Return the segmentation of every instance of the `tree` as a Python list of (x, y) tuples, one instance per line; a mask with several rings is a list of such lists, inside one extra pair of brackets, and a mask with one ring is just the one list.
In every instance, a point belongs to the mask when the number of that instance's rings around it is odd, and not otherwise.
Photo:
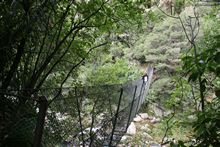
[[(23, 127), (26, 125), (31, 126), (30, 130), (34, 129), (35, 125), (27, 125), (29, 119), (34, 119), (36, 115), (36, 102), (39, 96), (39, 90), (48, 86), (55, 87), (59, 87), (60, 94), (63, 86), (70, 76), (76, 80), (76, 70), (83, 62), (87, 57), (90, 52), (110, 43), (110, 34), (123, 32), (126, 28), (130, 27), (139, 26), (142, 16), (140, 6), (141, 2), (108, 0), (95, 0), (91, 1), (77, 0), (47, 0), (43, 1), (31, 0), (9, 0), (0, 2), (0, 47), (0, 90), (1, 104), (0, 108), (1, 122), (0, 138), (3, 145), (9, 142), (11, 135), (16, 127)], [(24, 138), (18, 141), (22, 144), (26, 143), (30, 145), (32, 136), (25, 134), (31, 139)], [(18, 135), (22, 136), (21, 131), (17, 131)]]
[[(183, 55), (182, 62), (183, 60), (182, 72), (184, 73), (184, 77), (181, 79), (188, 78), (188, 83), (181, 83), (181, 87), (182, 89), (180, 93), (178, 89), (174, 91), (174, 95), (173, 104), (184, 104), (183, 102), (187, 100), (189, 102), (195, 100), (194, 106), (195, 110), (191, 112), (196, 114), (195, 119), (192, 126), (194, 130), (193, 136), (197, 142), (191, 143), (191, 146), (217, 146), (220, 144), (219, 131), (220, 130), (219, 121), (220, 114), (219, 111), (219, 87), (219, 63), (220, 55), (219, 48), (220, 44), (219, 19), (216, 19), (219, 10), (219, 6), (217, 6), (212, 8), (209, 12), (203, 19), (199, 18), (198, 14), (194, 11), (195, 16), (188, 19), (188, 26), (184, 25), (183, 21), (179, 18), (181, 22), (187, 38), (191, 46), (191, 48), (185, 53)], [(203, 37), (197, 38), (198, 33), (201, 28), (203, 32)], [(188, 85), (191, 86), (191, 92), (184, 88)], [(179, 141), (178, 146), (185, 146), (183, 141)], [(178, 103), (174, 102), (181, 96), (182, 97)], [(175, 146), (177, 145), (172, 142), (170, 146)], [(190, 96), (184, 96), (186, 92)], [(199, 108), (197, 108), (197, 103), (199, 103)], [(201, 22), (202, 20), (202, 26), (200, 26)]]

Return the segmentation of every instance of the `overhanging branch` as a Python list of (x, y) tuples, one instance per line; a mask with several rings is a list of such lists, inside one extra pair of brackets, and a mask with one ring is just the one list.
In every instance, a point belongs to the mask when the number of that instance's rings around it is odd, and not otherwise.
[[(71, 69), (69, 71), (65, 78), (60, 85), (59, 91), (58, 92), (56, 96), (50, 101), (48, 105), (50, 105), (54, 100), (58, 98), (58, 97), (62, 91), (63, 86), (64, 84), (70, 76), (74, 69), (78, 67), (82, 62), (83, 64), (83, 61), (87, 58), (85, 57), (81, 59), (77, 64), (73, 65)], [(107, 42), (100, 44), (89, 49), (87, 53), (87, 55), (91, 53), (90, 52), (97, 48), (98, 48), (107, 44), (109, 43)]]

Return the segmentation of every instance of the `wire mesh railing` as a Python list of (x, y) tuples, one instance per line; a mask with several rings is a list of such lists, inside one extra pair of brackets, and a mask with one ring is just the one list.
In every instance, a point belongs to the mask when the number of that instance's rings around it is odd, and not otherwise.
[[(11, 133), (8, 132), (1, 136), (4, 144), (16, 139), (22, 144), (21, 140), (25, 142), (28, 137), (30, 146), (95, 146), (93, 147), (102, 146), (116, 146), (120, 141), (122, 137), (126, 132), (128, 127), (140, 108), (148, 91), (153, 72), (153, 68), (148, 68), (147, 72), (147, 76), (141, 78), (137, 80), (128, 82), (124, 84), (114, 85), (105, 85), (85, 87), (72, 87), (59, 89), (42, 89), (37, 93), (48, 100), (48, 105), (43, 106), (42, 100), (36, 101), (30, 100), (26, 103), (25, 107), (19, 106), (19, 109), (26, 109), (24, 112), (28, 112), (29, 113), (20, 115), (23, 111), (17, 111), (18, 114), (14, 114), (18, 117), (13, 122), (11, 117), (10, 120), (11, 125), (4, 124), (12, 129)], [(26, 133), (23, 137), (20, 133), (17, 137), (11, 134), (16, 134), (15, 132), (21, 132)], [(1, 129), (1, 131), (9, 131), (6, 129)], [(13, 109), (18, 109), (14, 107)]]

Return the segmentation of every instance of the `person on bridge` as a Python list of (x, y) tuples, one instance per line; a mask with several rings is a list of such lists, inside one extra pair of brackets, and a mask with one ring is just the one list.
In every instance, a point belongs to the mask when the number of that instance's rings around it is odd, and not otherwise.
[(146, 73), (142, 76), (142, 80), (143, 79), (145, 83), (147, 82), (149, 77), (148, 78), (148, 73)]
[(142, 79), (143, 79), (145, 83), (149, 81), (150, 80), (149, 77), (150, 79), (155, 72), (155, 68), (151, 67), (153, 66), (148, 66), (150, 67), (147, 67), (146, 71), (142, 77)]

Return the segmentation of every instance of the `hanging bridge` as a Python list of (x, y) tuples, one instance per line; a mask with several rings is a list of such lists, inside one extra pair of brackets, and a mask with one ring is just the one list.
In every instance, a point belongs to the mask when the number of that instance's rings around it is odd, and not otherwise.
[[(145, 96), (148, 92), (152, 77), (153, 73), (153, 68), (147, 68), (146, 72), (147, 74), (139, 79), (122, 84), (116, 85), (103, 85), (91, 87), (86, 87), (64, 88), (62, 92), (58, 98), (50, 104), (47, 112), (47, 116), (56, 117), (57, 122), (57, 126), (51, 127), (51, 123), (55, 123), (53, 119), (46, 119), (46, 123), (44, 127), (45, 128), (44, 132), (43, 141), (48, 145), (46, 138), (54, 136), (56, 137), (57, 133), (64, 133), (61, 144), (64, 146), (95, 146), (93, 147), (102, 146), (116, 146), (120, 141), (122, 137), (126, 132), (131, 122), (137, 113), (141, 106), (144, 101)], [(66, 123), (67, 123), (73, 127), (66, 128)], [(56, 94), (56, 89), (51, 93)], [(48, 98), (52, 94), (48, 93)]]
[(5, 124), (5, 126), (13, 126), (11, 130), (7, 128), (7, 137), (3, 141), (6, 143), (16, 140), (23, 140), (27, 138), (27, 136), (34, 136), (34, 146), (87, 146), (97, 147), (102, 146), (117, 146), (133, 119), (136, 115), (144, 101), (145, 96), (147, 95), (153, 74), (153, 68), (147, 67), (145, 76), (144, 76), (139, 79), (122, 84), (114, 85), (107, 85), (64, 88), (60, 91), (60, 89), (41, 89), (37, 94), (42, 95), (48, 100), (54, 99), (52, 101), (48, 101), (47, 105), (42, 105), (38, 102), (29, 102), (30, 104), (38, 106), (38, 116), (29, 117), (33, 109), (31, 105), (27, 105), (19, 108), (26, 109), (25, 114), (21, 115), (16, 114), (21, 110), (14, 108), (11, 118), (12, 116), (16, 121), (16, 123), (11, 122), (11, 124)]

